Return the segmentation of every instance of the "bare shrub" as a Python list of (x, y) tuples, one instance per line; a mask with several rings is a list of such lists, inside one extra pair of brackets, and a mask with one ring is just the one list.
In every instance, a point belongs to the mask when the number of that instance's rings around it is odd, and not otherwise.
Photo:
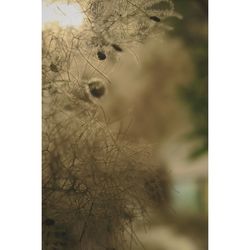
[(43, 249), (129, 249), (131, 239), (140, 245), (133, 228), (133, 220), (146, 219), (149, 210), (167, 197), (163, 187), (164, 180), (158, 179), (159, 175), (156, 170), (159, 166), (153, 155), (152, 147), (128, 136), (129, 126), (120, 121), (110, 122), (100, 103), (100, 99), (105, 96), (112, 83), (105, 69), (115, 64), (118, 53), (122, 53), (130, 43), (141, 43), (155, 30), (160, 27), (155, 27), (167, 16), (176, 16), (173, 6), (171, 1), (166, 1), (169, 5), (169, 9), (161, 10), (154, 10), (150, 8), (156, 1), (115, 1), (111, 0), (81, 1), (73, 0), (81, 6), (86, 21), (80, 30), (52, 27), (43, 32), (43, 82), (42, 87), (43, 95)]

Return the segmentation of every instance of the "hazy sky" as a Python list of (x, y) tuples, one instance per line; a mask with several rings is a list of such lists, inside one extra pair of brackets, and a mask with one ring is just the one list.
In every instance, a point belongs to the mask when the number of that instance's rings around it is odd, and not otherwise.
[(78, 4), (57, 3), (48, 4), (46, 1), (43, 1), (43, 12), (42, 16), (43, 20), (43, 25), (52, 22), (58, 22), (59, 25), (63, 27), (72, 26), (80, 26), (83, 20), (83, 14)]

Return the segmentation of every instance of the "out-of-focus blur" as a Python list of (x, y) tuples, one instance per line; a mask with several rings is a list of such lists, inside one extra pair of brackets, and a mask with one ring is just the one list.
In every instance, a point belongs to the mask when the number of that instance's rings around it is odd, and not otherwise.
[[(208, 160), (207, 156), (208, 130), (208, 4), (207, 0), (194, 0), (190, 1), (180, 0), (176, 0), (175, 3), (176, 10), (182, 14), (183, 20), (173, 20), (172, 25), (175, 29), (169, 33), (168, 39), (176, 39), (174, 44), (182, 43), (186, 49), (181, 53), (179, 47), (173, 59), (174, 66), (180, 70), (178, 76), (183, 76), (179, 83), (181, 88), (179, 97), (184, 105), (173, 112), (172, 116), (180, 115), (185, 120), (179, 121), (175, 120), (177, 124), (173, 125), (174, 129), (180, 128), (178, 132), (171, 131), (169, 137), (163, 137), (165, 141), (161, 151), (165, 158), (165, 162), (172, 178), (171, 197), (170, 207), (161, 211), (155, 215), (155, 220), (152, 224), (148, 233), (144, 233), (144, 229), (140, 229), (140, 235), (143, 242), (146, 242), (146, 249), (158, 250), (177, 249), (183, 250), (208, 249)], [(187, 66), (194, 67), (187, 72), (183, 69), (180, 69), (185, 53), (191, 57)], [(167, 68), (161, 72), (168, 78)], [(161, 49), (165, 52), (169, 48), (167, 45)], [(182, 61), (178, 63), (178, 58)]]
[[(146, 249), (158, 250), (177, 249), (183, 250), (208, 249), (208, 174), (207, 170), (208, 166), (207, 150), (208, 126), (208, 4), (207, 0), (194, 0), (190, 1), (180, 0), (175, 0), (175, 8), (183, 15), (183, 20), (173, 20), (172, 26), (175, 28), (170, 32), (169, 37), (176, 39), (174, 44), (183, 43), (186, 51), (180, 52), (180, 48), (177, 49), (180, 54), (174, 56), (175, 67), (178, 68), (184, 61), (178, 62), (178, 58), (184, 57), (187, 52), (191, 58), (188, 66), (192, 65), (193, 69), (186, 72), (182, 69), (178, 76), (182, 75), (184, 79), (180, 79), (181, 87), (180, 94), (181, 102), (185, 105), (173, 112), (173, 116), (178, 114), (188, 120), (182, 121), (175, 121), (178, 123), (172, 126), (176, 129), (179, 125), (180, 129), (177, 133), (171, 132), (169, 137), (164, 137), (165, 141), (162, 147), (162, 154), (164, 155), (166, 164), (172, 178), (171, 197), (170, 207), (161, 211), (155, 215), (155, 220), (152, 224), (149, 232), (145, 234), (143, 229), (140, 230), (140, 235), (147, 246)], [(167, 78), (167, 67), (161, 71)], [(169, 50), (167, 44), (163, 51)], [(189, 79), (191, 72), (193, 78)]]
[[(88, 208), (83, 207), (83, 216), (79, 214), (77, 227), (81, 228), (80, 218), (86, 219), (83, 223), (86, 228), (81, 230), (80, 245), (83, 238), (94, 233), (100, 222), (104, 228), (104, 222), (125, 231), (123, 241), (127, 243), (120, 249), (175, 250), (206, 250), (208, 246), (208, 161), (207, 157), (208, 141), (208, 0), (174, 0), (174, 12), (169, 1), (156, 1), (147, 8), (138, 0), (138, 7), (128, 1), (124, 6), (130, 5), (131, 16), (138, 14), (143, 18), (137, 23), (133, 22), (126, 24), (130, 17), (126, 17), (119, 28), (119, 33), (109, 25), (108, 35), (93, 36), (92, 33), (100, 34), (98, 23), (94, 25), (82, 6), (83, 14), (81, 19), (77, 8), (70, 7), (65, 3), (57, 5), (54, 1), (44, 7), (43, 20), (43, 132), (43, 155), (44, 213), (44, 220), (48, 221), (47, 215), (71, 229), (74, 216), (70, 211), (71, 204), (59, 205), (65, 216), (58, 212), (51, 198), (51, 189), (55, 189), (55, 183), (49, 182), (54, 178), (61, 178), (56, 187), (69, 176), (74, 178), (67, 191), (75, 188), (70, 186), (74, 181), (84, 190), (84, 194), (93, 190), (94, 195), (98, 200), (108, 196), (106, 200), (101, 202), (95, 211), (94, 200)], [(106, 237), (101, 229), (96, 233), (104, 238), (100, 243), (93, 235), (87, 249), (116, 249), (118, 240), (113, 231)], [(153, 12), (149, 19), (158, 23), (160, 19), (154, 13), (167, 13), (167, 18), (161, 17), (160, 26), (144, 26), (144, 17), (147, 10)], [(125, 197), (116, 191), (120, 188), (128, 189), (130, 185), (136, 188)], [(87, 139), (74, 152), (69, 153), (76, 144), (76, 138)], [(72, 167), (71, 160), (78, 167), (76, 172), (67, 174)], [(95, 166), (91, 170), (82, 168), (82, 162)], [(125, 216), (131, 230), (126, 233), (126, 222), (123, 228)], [(122, 203), (111, 200), (118, 195)], [(88, 183), (76, 182), (79, 176)], [(57, 175), (60, 168), (59, 164), (63, 164), (63, 172)], [(106, 13), (112, 19), (111, 6)], [(84, 28), (84, 22), (89, 22), (91, 28)], [(107, 211), (113, 213), (107, 221)], [(124, 158), (134, 157), (131, 163)], [(120, 157), (121, 147), (126, 153)], [(110, 153), (116, 146), (117, 154)], [(72, 1), (75, 5), (82, 1)], [(53, 151), (53, 156), (49, 155), (49, 151)], [(70, 158), (79, 154), (79, 158)], [(149, 205), (149, 211), (143, 208)], [(143, 191), (148, 194), (145, 199)], [(130, 225), (133, 217), (135, 223)], [(79, 249), (70, 247), (62, 249)], [(133, 12), (133, 7), (139, 12)], [(78, 131), (84, 127), (84, 132)], [(172, 11), (166, 12), (167, 7)]]

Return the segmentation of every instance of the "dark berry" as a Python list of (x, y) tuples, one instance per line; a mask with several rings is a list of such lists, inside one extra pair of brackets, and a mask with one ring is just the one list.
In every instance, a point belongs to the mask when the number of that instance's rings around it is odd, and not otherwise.
[(156, 22), (160, 22), (161, 20), (159, 17), (155, 16), (150, 16), (150, 19)]
[(111, 45), (113, 48), (114, 49), (119, 52), (122, 52), (123, 50), (119, 45), (115, 44), (111, 44)]
[(105, 60), (106, 58), (106, 56), (104, 52), (103, 51), (99, 51), (98, 50), (97, 55), (100, 61), (101, 60)]
[(55, 72), (59, 72), (57, 65), (56, 65), (52, 63), (51, 62), (50, 69), (51, 71)]
[(98, 98), (102, 97), (105, 93), (105, 86), (99, 83), (92, 82), (94, 83), (90, 83), (89, 86), (90, 92), (92, 95), (93, 96), (97, 98)]

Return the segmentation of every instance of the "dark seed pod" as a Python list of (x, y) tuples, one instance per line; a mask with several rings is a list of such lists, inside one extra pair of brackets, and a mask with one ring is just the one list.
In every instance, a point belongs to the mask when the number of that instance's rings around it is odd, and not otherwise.
[(122, 52), (123, 50), (119, 45), (115, 44), (111, 44), (111, 45), (113, 48), (114, 49), (119, 52)]
[(52, 63), (50, 65), (50, 70), (54, 72), (59, 72), (57, 65), (56, 65)]
[(104, 52), (103, 51), (99, 51), (98, 50), (97, 55), (100, 61), (101, 60), (105, 60), (106, 58), (106, 56)]
[(156, 22), (160, 22), (161, 20), (159, 17), (155, 16), (150, 16), (150, 19)]
[(50, 218), (46, 219), (44, 223), (45, 223), (45, 225), (49, 226), (53, 226), (55, 223), (56, 222), (52, 219), (48, 219)]
[(91, 82), (90, 84), (89, 82), (89, 87), (90, 93), (91, 93), (93, 97), (99, 98), (103, 96), (105, 94), (105, 90), (106, 90), (104, 85), (102, 83), (98, 82)]

